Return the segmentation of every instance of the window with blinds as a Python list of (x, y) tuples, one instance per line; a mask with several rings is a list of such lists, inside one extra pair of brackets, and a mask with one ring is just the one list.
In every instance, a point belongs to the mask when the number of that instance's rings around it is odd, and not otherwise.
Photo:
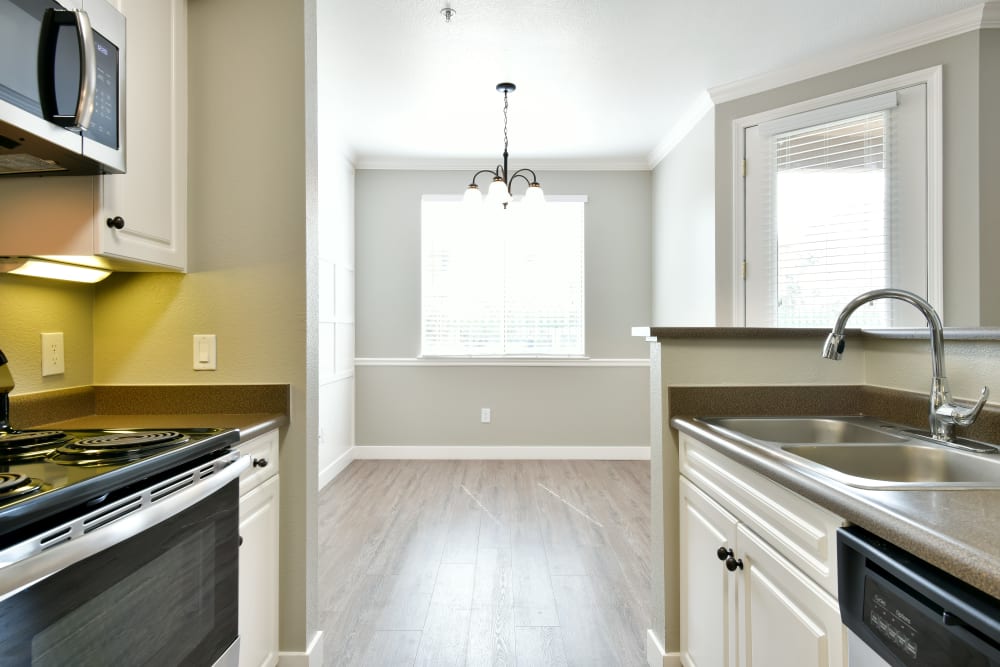
[[(745, 182), (744, 273), (745, 323), (751, 327), (830, 327), (843, 307), (861, 293), (890, 286), (928, 295), (927, 122), (926, 84), (919, 84), (787, 115), (777, 115), (744, 128), (746, 167)], [(873, 328), (920, 325), (919, 313), (901, 303), (878, 299), (855, 312), (850, 325)]]
[(422, 271), (421, 294), (422, 320), (422, 356), (582, 356), (584, 352), (584, 199), (552, 200), (536, 211), (514, 202), (508, 209), (485, 213), (483, 209), (470, 210), (457, 198), (425, 196), (422, 203)]
[[(867, 291), (889, 286), (891, 277), (889, 231), (888, 185), (890, 177), (887, 150), (888, 110), (774, 135), (772, 139), (774, 165), (773, 212), (776, 235), (774, 246), (777, 290), (776, 325), (784, 327), (825, 327), (851, 298)], [(882, 300), (860, 310), (851, 322), (859, 326), (890, 326), (888, 302)]]

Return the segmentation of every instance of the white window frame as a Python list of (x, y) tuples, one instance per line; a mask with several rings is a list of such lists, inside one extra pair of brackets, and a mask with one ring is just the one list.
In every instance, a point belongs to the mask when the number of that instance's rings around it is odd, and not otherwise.
[[(584, 278), (583, 291), (584, 298), (581, 307), (582, 324), (581, 339), (582, 354), (576, 355), (550, 354), (521, 355), (509, 354), (503, 355), (427, 354), (423, 353), (423, 298), (421, 293), (420, 322), (421, 348), (416, 359), (420, 362), (430, 362), (442, 365), (522, 365), (526, 363), (536, 362), (542, 366), (561, 361), (570, 363), (591, 360), (587, 353), (587, 316), (586, 309), (587, 279), (586, 256), (587, 252), (586, 205), (590, 198), (586, 195), (555, 195), (545, 194), (545, 202), (563, 202), (584, 204), (583, 223)], [(424, 194), (421, 201), (445, 201), (462, 202), (462, 196), (449, 194), (444, 195)], [(524, 196), (514, 196), (513, 201), (520, 202)], [(421, 249), (421, 276), (423, 271), (423, 253)]]
[(746, 326), (746, 283), (743, 270), (746, 238), (745, 234), (746, 214), (745, 202), (746, 186), (743, 169), (743, 157), (745, 153), (745, 132), (748, 127), (773, 122), (782, 117), (804, 113), (866, 97), (887, 93), (914, 85), (925, 84), (927, 117), (926, 152), (927, 271), (928, 299), (943, 319), (944, 315), (943, 282), (943, 111), (942, 66), (936, 66), (884, 80), (736, 119), (732, 123), (732, 181), (733, 185), (732, 240), (732, 320), (736, 326)]

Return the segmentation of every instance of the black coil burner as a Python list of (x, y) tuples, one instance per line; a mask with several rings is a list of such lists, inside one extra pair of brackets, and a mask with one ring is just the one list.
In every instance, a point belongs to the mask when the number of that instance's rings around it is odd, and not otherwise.
[(9, 430), (0, 432), (0, 462), (6, 463), (29, 460), (46, 456), (63, 443), (70, 441), (70, 437), (62, 431), (23, 431)]
[(2, 472), (0, 475), (0, 500), (8, 500), (37, 491), (42, 488), (43, 483), (19, 473)]
[(71, 440), (62, 445), (48, 457), (49, 461), (62, 464), (79, 465), (106, 465), (138, 460), (185, 443), (189, 440), (189, 436), (176, 431), (164, 430), (147, 431), (129, 430), (130, 431), (110, 432), (95, 436)]

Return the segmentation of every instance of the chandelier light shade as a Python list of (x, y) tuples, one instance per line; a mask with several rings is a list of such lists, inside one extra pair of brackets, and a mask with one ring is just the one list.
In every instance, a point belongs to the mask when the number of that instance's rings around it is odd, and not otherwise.
[(477, 204), (483, 201), (482, 193), (476, 181), (481, 175), (488, 174), (492, 177), (485, 199), (486, 203), (492, 205), (502, 205), (505, 209), (512, 200), (512, 186), (514, 181), (520, 178), (528, 185), (523, 200), (526, 205), (536, 206), (544, 203), (544, 194), (534, 171), (526, 168), (520, 169), (511, 174), (508, 169), (508, 131), (507, 126), (509, 101), (507, 96), (517, 88), (513, 83), (505, 82), (497, 84), (496, 89), (504, 94), (504, 140), (503, 163), (492, 170), (481, 170), (475, 173), (466, 190), (463, 200), (466, 204)]

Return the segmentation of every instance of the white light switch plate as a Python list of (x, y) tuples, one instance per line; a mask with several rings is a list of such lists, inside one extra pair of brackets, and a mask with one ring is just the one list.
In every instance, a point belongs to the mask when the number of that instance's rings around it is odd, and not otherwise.
[(41, 368), (42, 377), (63, 374), (65, 371), (64, 344), (64, 335), (61, 331), (52, 333), (41, 333), (42, 360)]
[(217, 355), (216, 340), (216, 335), (212, 334), (195, 334), (193, 337), (193, 366), (194, 370), (216, 370), (217, 367), (216, 362)]

